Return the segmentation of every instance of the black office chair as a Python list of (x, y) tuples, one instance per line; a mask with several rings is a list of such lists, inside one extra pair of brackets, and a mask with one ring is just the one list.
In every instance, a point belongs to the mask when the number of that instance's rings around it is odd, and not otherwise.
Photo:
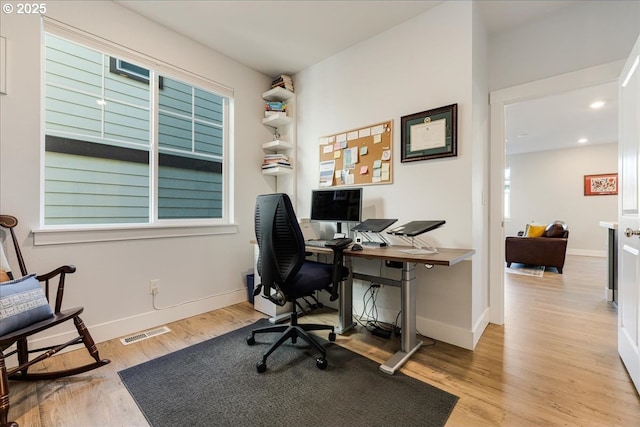
[(316, 324), (298, 324), (297, 299), (312, 296), (316, 291), (323, 290), (330, 292), (332, 301), (338, 298), (339, 283), (347, 276), (348, 271), (342, 264), (344, 249), (353, 241), (349, 238), (335, 239), (326, 245), (333, 250), (333, 264), (325, 264), (306, 260), (305, 243), (289, 197), (285, 194), (258, 195), (255, 210), (255, 232), (259, 247), (259, 255), (257, 267), (262, 282), (255, 289), (254, 295), (258, 296), (262, 289), (263, 297), (283, 307), (288, 301), (292, 306), (289, 324), (271, 326), (253, 330), (247, 340), (248, 345), (255, 345), (255, 334), (277, 332), (282, 334), (257, 363), (257, 371), (262, 374), (267, 368), (266, 361), (268, 356), (289, 339), (295, 344), (300, 337), (322, 354), (316, 361), (317, 368), (323, 369), (327, 368), (326, 351), (307, 331), (330, 330), (329, 341), (335, 341), (336, 337), (333, 326)]

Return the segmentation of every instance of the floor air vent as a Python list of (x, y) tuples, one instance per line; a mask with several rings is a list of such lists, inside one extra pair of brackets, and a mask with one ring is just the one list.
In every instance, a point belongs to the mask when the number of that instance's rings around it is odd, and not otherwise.
[(122, 344), (127, 345), (137, 342), (159, 335), (170, 332), (169, 328), (165, 326), (162, 327), (143, 332), (130, 336), (121, 339)]

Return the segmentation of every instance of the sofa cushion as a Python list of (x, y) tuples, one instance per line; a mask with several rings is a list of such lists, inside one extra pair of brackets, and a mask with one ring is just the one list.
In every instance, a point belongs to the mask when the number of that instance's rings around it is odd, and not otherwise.
[(4, 335), (45, 319), (53, 317), (53, 312), (50, 306), (39, 282), (36, 278), (35, 273), (21, 278), (0, 284), (0, 335)]
[(524, 237), (541, 237), (544, 233), (547, 226), (545, 225), (531, 224), (527, 224), (525, 231)]
[(544, 237), (563, 237), (566, 231), (567, 227), (565, 223), (561, 221), (556, 221), (548, 225), (547, 225), (544, 231)]

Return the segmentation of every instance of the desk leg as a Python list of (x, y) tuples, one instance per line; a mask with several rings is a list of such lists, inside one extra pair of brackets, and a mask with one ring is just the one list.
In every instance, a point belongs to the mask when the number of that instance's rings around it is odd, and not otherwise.
[(338, 321), (338, 325), (336, 329), (336, 333), (343, 334), (347, 331), (355, 327), (355, 323), (353, 320), (353, 311), (352, 307), (353, 289), (352, 261), (350, 256), (345, 256), (344, 261), (344, 266), (348, 269), (349, 273), (348, 278), (340, 283), (340, 289)]
[(412, 354), (418, 350), (423, 343), (416, 338), (416, 280), (415, 263), (404, 262), (403, 265), (401, 290), (402, 310), (401, 350), (397, 352), (388, 360), (379, 367), (381, 371), (391, 375), (405, 363), (410, 358)]

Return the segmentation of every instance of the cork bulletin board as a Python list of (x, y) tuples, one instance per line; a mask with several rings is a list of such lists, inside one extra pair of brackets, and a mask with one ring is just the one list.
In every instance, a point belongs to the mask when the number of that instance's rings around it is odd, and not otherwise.
[(392, 120), (326, 136), (321, 137), (319, 142), (320, 174), (319, 187), (362, 185), (377, 184), (390, 184), (393, 180), (393, 171)]

